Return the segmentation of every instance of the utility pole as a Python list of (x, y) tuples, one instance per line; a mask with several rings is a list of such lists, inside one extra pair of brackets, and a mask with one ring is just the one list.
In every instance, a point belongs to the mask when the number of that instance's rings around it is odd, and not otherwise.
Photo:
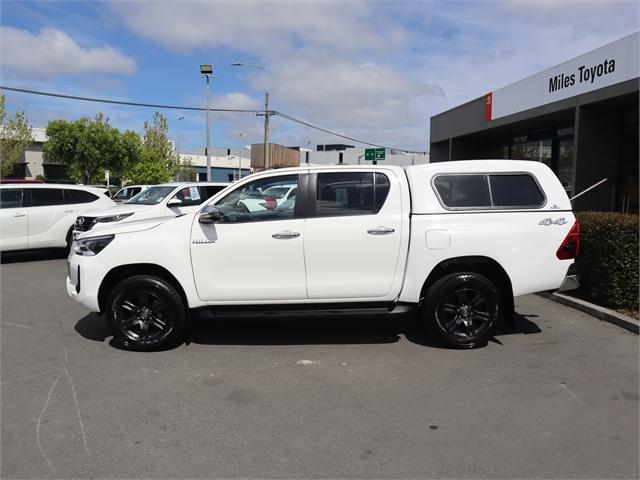
[[(269, 92), (265, 92), (264, 133), (264, 150), (263, 154), (264, 168), (265, 170), (270, 168), (270, 158), (269, 139), (269, 117), (273, 114), (269, 110)], [(263, 66), (243, 63), (239, 62), (231, 63), (231, 66), (238, 67), (248, 67), (257, 69), (262, 70), (266, 75), (267, 71), (267, 68)], [(260, 116), (264, 114), (257, 113), (257, 116)]]
[(266, 91), (265, 95), (264, 134), (264, 168), (267, 169), (270, 167), (269, 134), (269, 118), (270, 114), (269, 109), (269, 93)]
[(238, 180), (240, 180), (242, 176), (242, 168), (241, 164), (242, 156), (242, 141), (243, 133), (239, 133), (239, 139), (241, 144), (239, 148), (238, 165)]

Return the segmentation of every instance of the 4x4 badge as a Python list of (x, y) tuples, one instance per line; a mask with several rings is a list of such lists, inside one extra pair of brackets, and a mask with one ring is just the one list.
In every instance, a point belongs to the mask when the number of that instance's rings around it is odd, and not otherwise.
[(562, 217), (555, 220), (553, 220), (550, 218), (546, 218), (543, 220), (539, 222), (539, 225), (549, 226), (550, 225), (563, 225), (567, 223), (566, 218)]

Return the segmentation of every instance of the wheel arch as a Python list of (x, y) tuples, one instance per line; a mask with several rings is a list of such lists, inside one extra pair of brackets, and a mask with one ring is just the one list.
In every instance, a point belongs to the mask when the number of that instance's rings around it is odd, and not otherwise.
[(133, 264), (121, 265), (110, 270), (104, 278), (99, 288), (98, 295), (98, 301), (100, 312), (104, 312), (104, 305), (108, 296), (110, 291), (119, 283), (127, 278), (137, 275), (147, 275), (157, 277), (166, 281), (172, 285), (180, 295), (184, 303), (186, 309), (190, 307), (184, 290), (181, 284), (173, 274), (165, 268), (156, 264), (141, 263)]
[(461, 256), (459, 257), (453, 257), (442, 261), (433, 268), (427, 277), (422, 287), (420, 294), (420, 303), (422, 303), (428, 289), (439, 279), (448, 274), (465, 271), (476, 273), (482, 275), (490, 280), (499, 290), (503, 298), (504, 304), (504, 313), (503, 318), (508, 324), (513, 324), (513, 312), (514, 308), (513, 291), (511, 280), (504, 268), (495, 260), (489, 257), (483, 256)]

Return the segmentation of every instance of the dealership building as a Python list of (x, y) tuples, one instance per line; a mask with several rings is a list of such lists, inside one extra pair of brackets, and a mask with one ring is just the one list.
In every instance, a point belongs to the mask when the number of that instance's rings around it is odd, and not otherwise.
[(640, 31), (585, 54), (432, 117), (430, 127), (430, 162), (470, 159), (520, 159), (540, 161), (552, 168), (571, 197), (604, 178), (608, 179), (605, 183), (577, 199), (574, 204), (576, 209), (630, 212), (638, 213), (639, 119), (639, 53)]

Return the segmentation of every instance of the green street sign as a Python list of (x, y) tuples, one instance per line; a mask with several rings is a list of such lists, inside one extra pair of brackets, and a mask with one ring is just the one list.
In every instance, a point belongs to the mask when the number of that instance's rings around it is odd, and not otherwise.
[(369, 148), (365, 149), (365, 160), (371, 161), (384, 160), (385, 160), (385, 149), (383, 148)]

